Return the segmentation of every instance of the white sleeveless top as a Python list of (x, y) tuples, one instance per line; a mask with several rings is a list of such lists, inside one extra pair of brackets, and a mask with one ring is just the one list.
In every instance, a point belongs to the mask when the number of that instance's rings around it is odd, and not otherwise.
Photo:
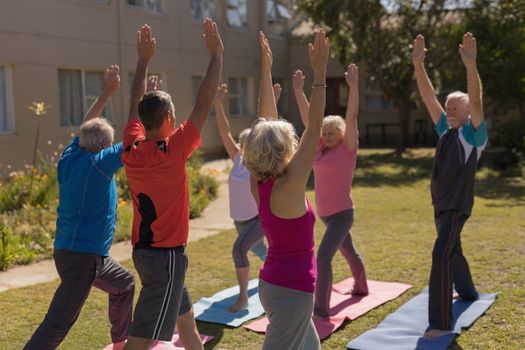
[(258, 209), (250, 189), (250, 173), (243, 163), (241, 153), (238, 151), (233, 160), (233, 166), (230, 172), (228, 181), (229, 185), (229, 193), (230, 215), (232, 219), (239, 221), (243, 221), (251, 219), (258, 215)]

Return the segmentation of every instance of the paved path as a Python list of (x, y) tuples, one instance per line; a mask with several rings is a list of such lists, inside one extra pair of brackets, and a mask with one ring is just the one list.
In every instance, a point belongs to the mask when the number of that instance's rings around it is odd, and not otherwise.
[[(218, 198), (211, 203), (203, 212), (200, 218), (190, 220), (190, 226), (189, 241), (194, 241), (212, 235), (217, 234), (222, 231), (235, 228), (229, 214), (228, 190), (227, 181), (228, 175), (227, 171), (232, 165), (231, 161), (226, 159), (220, 159), (208, 162), (203, 166), (202, 171), (212, 174), (216, 177), (220, 184)], [(58, 278), (53, 260), (46, 260), (31, 265), (16, 267), (4, 272), (0, 272), (0, 292), (15, 288), (51, 281)], [(118, 261), (126, 260), (131, 258), (131, 245), (129, 241), (125, 241), (113, 245), (110, 251), (110, 255)]]

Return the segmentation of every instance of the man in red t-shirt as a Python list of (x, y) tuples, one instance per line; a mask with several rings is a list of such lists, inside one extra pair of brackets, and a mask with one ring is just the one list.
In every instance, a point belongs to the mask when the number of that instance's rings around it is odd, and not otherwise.
[(125, 349), (148, 349), (154, 340), (171, 340), (183, 293), (185, 275), (188, 262), (184, 250), (188, 235), (189, 223), (189, 200), (186, 170), (186, 162), (192, 153), (201, 143), (200, 132), (211, 109), (220, 80), (222, 64), (223, 45), (215, 23), (207, 18), (204, 22), (204, 40), (211, 57), (207, 72), (198, 92), (195, 105), (188, 119), (176, 128), (175, 110), (169, 94), (161, 91), (146, 92), (147, 67), (156, 50), (156, 42), (151, 33), (151, 28), (145, 24), (137, 34), (138, 61), (133, 81), (129, 120), (125, 128), (122, 160), (124, 164), (133, 202), (134, 214), (132, 231), (133, 261), (142, 283), (142, 287), (136, 307), (128, 341)]

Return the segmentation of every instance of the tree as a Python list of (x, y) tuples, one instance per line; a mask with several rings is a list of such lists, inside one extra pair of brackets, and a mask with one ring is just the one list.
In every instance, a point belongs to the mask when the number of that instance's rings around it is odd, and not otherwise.
[[(441, 44), (451, 29), (452, 25), (457, 19), (457, 8), (463, 1), (457, 0), (297, 0), (299, 8), (315, 22), (329, 27), (329, 38), (344, 65), (352, 61), (365, 63), (370, 77), (375, 80), (387, 99), (391, 101), (398, 112), (400, 127), (400, 139), (398, 150), (402, 150), (409, 145), (409, 128), (410, 116), (416, 100), (416, 90), (414, 86), (413, 70), (411, 62), (412, 42), (417, 34), (422, 33), (427, 40), (429, 51), (427, 68), (431, 79), (438, 80), (438, 70), (446, 65), (452, 58), (461, 61), (455, 45), (452, 49)], [(436, 82), (434, 87), (439, 88), (440, 84)]]
[[(485, 101), (490, 111), (487, 116), (490, 121), (497, 125), (499, 121), (498, 117), (504, 115), (510, 110), (517, 109), (521, 120), (525, 122), (525, 0), (474, 0), (473, 6), (466, 11), (464, 20), (459, 23), (456, 34), (451, 36), (451, 40), (455, 40), (467, 30), (474, 33), (478, 42), (478, 67), (483, 83)], [(455, 80), (449, 83), (458, 85), (465, 81), (464, 74), (454, 76)]]

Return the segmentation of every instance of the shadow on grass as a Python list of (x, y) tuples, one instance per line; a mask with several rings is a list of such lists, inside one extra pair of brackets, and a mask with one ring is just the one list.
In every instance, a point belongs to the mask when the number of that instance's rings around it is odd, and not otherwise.
[(204, 322), (196, 320), (197, 327), (202, 335), (203, 334), (214, 337), (212, 340), (205, 344), (204, 348), (208, 350), (209, 349), (214, 349), (221, 341), (223, 337), (225, 328), (232, 328), (224, 325)]
[(490, 175), (483, 179), (476, 182), (475, 192), (476, 196), (486, 199), (493, 199), (506, 200), (506, 204), (488, 204), (488, 206), (496, 207), (500, 207), (521, 205), (525, 205), (525, 182), (522, 176), (518, 177), (505, 177), (498, 173), (491, 173)]

